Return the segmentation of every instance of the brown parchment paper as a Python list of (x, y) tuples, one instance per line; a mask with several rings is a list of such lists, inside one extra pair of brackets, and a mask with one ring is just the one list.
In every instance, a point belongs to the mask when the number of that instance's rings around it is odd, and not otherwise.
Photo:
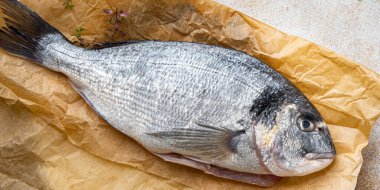
[[(73, 0), (74, 8), (70, 10), (65, 9), (63, 5), (64, 0), (39, 0), (31, 1), (21, 0), (71, 40), (75, 40), (72, 35), (78, 26), (84, 27), (83, 38), (88, 41), (107, 41), (104, 35), (109, 27), (107, 22), (108, 16), (103, 13), (104, 8), (117, 8), (129, 11), (129, 15), (122, 29), (126, 34), (118, 40), (145, 39), (200, 42), (234, 48), (255, 56), (280, 72), (292, 82), (306, 95), (322, 114), (328, 125), (337, 150), (337, 157), (331, 166), (317, 173), (302, 177), (286, 178), (277, 185), (269, 189), (354, 189), (362, 161), (361, 150), (366, 146), (371, 127), (380, 115), (380, 76), (357, 64), (341, 56), (298, 37), (285, 34), (267, 25), (236, 11), (211, 1), (202, 0), (194, 2), (187, 0), (122, 0), (89, 0), (83, 1)], [(154, 156), (128, 137), (118, 132), (97, 116), (94, 112), (68, 84), (65, 76), (48, 70), (30, 62), (10, 55), (0, 49), (0, 189), (219, 189), (261, 189), (255, 186), (214, 177), (197, 170), (182, 166), (165, 162)]]

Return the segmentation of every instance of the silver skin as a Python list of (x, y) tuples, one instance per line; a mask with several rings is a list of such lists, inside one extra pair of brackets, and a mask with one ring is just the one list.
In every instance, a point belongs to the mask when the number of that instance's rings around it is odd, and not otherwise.
[(279, 176), (301, 176), (323, 169), (331, 163), (335, 155), (335, 149), (325, 123), (318, 112), (302, 93), (280, 74), (265, 64), (250, 56), (236, 50), (196, 43), (148, 41), (123, 43), (98, 49), (86, 49), (74, 46), (63, 37), (59, 32), (44, 21), (35, 13), (16, 0), (0, 0), (0, 6), (5, 15), (6, 26), (0, 29), (0, 47), (13, 54), (30, 60), (52, 70), (65, 74), (70, 80), (72, 85), (96, 112), (115, 128), (134, 139), (151, 152), (166, 160), (196, 168), (217, 176), (265, 186), (270, 186), (279, 180)]
[[(134, 139), (150, 151), (158, 154), (175, 153), (206, 163), (236, 171), (259, 174), (273, 174), (277, 176), (292, 176), (305, 175), (319, 170), (331, 163), (333, 156), (320, 159), (307, 159), (307, 153), (336, 155), (327, 127), (318, 112), (300, 92), (283, 77), (265, 64), (250, 56), (234, 50), (213, 46), (192, 43), (147, 41), (131, 43), (98, 50), (89, 50), (77, 47), (69, 43), (61, 35), (48, 35), (40, 41), (40, 53), (43, 66), (68, 76), (76, 89), (99, 114), (115, 128)], [(265, 114), (255, 115), (252, 111), (257, 99), (263, 98), (263, 94), (280, 94), (280, 100), (264, 110)], [(231, 130), (233, 143), (227, 144), (215, 130), (204, 130), (204, 125)], [(303, 132), (299, 127), (300, 115), (308, 114), (315, 129), (311, 132)], [(163, 132), (172, 132), (180, 136), (177, 129), (185, 129), (198, 130), (198, 133), (186, 133), (187, 139), (178, 140)], [(204, 132), (204, 139), (198, 136)], [(198, 150), (201, 146), (208, 150)]]

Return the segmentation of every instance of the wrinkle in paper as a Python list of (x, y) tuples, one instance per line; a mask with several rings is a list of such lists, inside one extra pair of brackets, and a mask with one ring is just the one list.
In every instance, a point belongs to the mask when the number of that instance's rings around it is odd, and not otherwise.
[[(374, 122), (380, 115), (380, 76), (357, 64), (324, 48), (297, 37), (285, 34), (267, 25), (236, 11), (213, 2), (202, 0), (194, 2), (188, 0), (132, 1), (101, 0), (75, 1), (73, 10), (65, 10), (60, 0), (22, 1), (71, 40), (76, 26), (84, 27), (83, 37), (88, 41), (107, 41), (104, 35), (108, 30), (107, 17), (103, 12), (103, 8), (117, 8), (127, 10), (129, 15), (122, 29), (127, 34), (117, 40), (154, 40), (187, 41), (219, 45), (243, 51), (260, 59), (279, 71), (299, 88), (319, 110), (327, 122), (338, 153), (336, 159), (331, 166), (317, 173), (302, 177), (287, 178), (271, 189), (354, 189), (362, 161), (361, 150), (366, 146), (370, 129)], [(0, 188), (23, 187), (42, 189), (216, 189), (261, 189), (256, 186), (214, 177), (192, 168), (165, 162), (149, 153), (133, 140), (115, 130), (102, 120), (68, 84), (65, 76), (48, 70), (32, 63), (10, 55), (0, 49)]]

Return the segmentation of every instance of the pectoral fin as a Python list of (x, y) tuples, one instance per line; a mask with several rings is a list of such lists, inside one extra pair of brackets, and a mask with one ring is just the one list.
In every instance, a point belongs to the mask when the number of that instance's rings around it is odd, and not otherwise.
[(233, 140), (234, 137), (240, 134), (244, 133), (244, 131), (234, 131), (226, 128), (220, 127), (214, 127), (205, 125), (197, 124), (199, 126), (195, 128), (177, 128), (173, 130), (169, 131), (161, 131), (147, 134), (155, 137), (165, 139), (172, 147), (180, 149), (186, 152), (190, 152), (189, 156), (201, 158), (206, 158), (212, 160), (216, 160), (224, 157), (229, 154), (234, 153), (236, 144)]

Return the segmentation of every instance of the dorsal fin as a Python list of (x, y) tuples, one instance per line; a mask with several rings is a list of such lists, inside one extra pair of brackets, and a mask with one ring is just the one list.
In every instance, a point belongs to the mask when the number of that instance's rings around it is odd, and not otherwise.
[(117, 47), (117, 46), (133, 44), (145, 42), (145, 40), (132, 40), (130, 41), (114, 42), (108, 42), (96, 43), (89, 48), (87, 49), (100, 49), (113, 47)]

